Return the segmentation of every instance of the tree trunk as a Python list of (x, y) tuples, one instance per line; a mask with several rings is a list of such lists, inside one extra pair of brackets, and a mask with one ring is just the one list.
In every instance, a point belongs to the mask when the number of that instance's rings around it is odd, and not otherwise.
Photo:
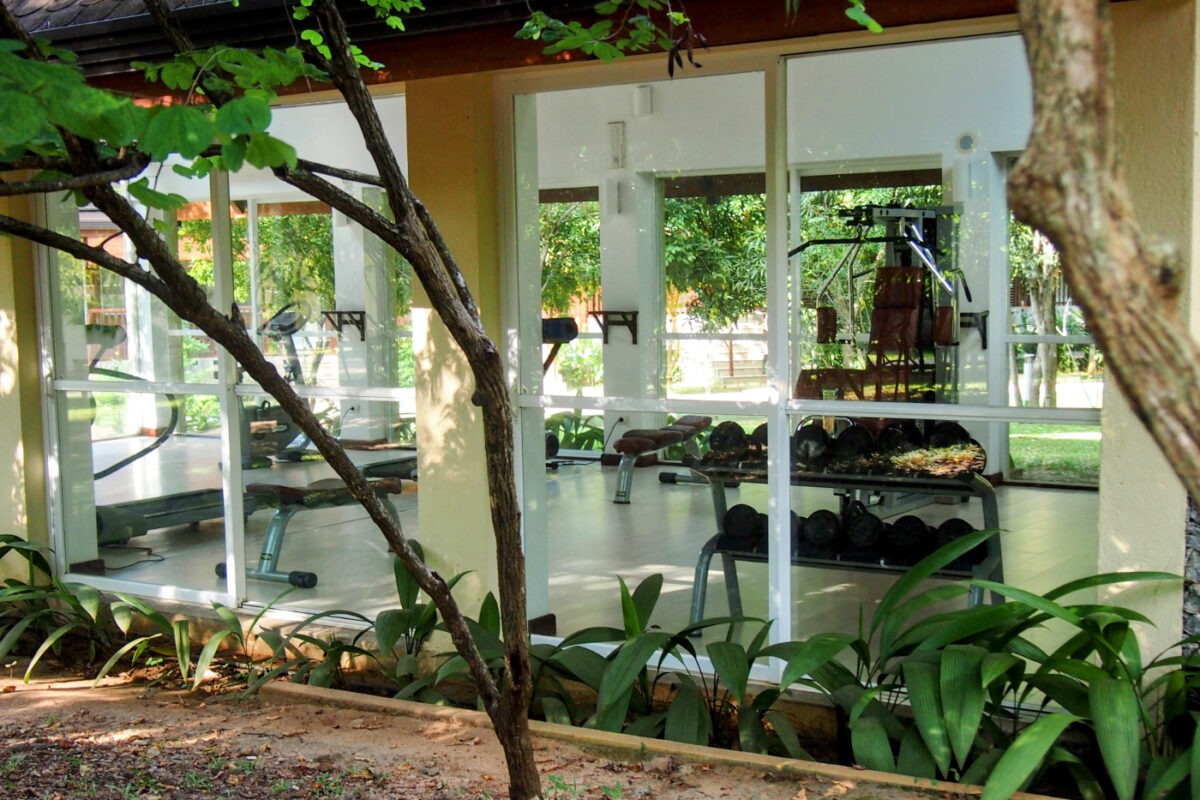
[[(482, 409), (505, 650), (504, 685), (498, 686), (471, 637), (466, 621), (443, 578), (422, 563), (363, 475), (246, 332), (239, 316), (218, 313), (157, 231), (108, 183), (84, 186), (81, 191), (129, 237), (140, 259), (151, 265), (152, 273), (79, 242), (16, 220), (0, 218), (3, 229), (107, 267), (151, 292), (182, 318), (190, 321), (226, 350), (298, 425), (378, 526), (393, 551), (439, 610), (456, 648), (466, 663), (505, 753), (513, 800), (541, 797), (540, 781), (529, 735), (527, 712), (532, 691), (525, 595), (525, 576), (514, 466), (514, 416), (499, 350), (487, 335), (463, 275), (432, 220), (410, 192), (361, 75), (341, 17), (332, 0), (320, 0), (312, 6), (331, 54), (324, 64), (359, 125), (379, 176), (350, 176), (385, 189), (394, 223), (301, 163), (296, 169), (277, 168), (279, 177), (354, 219), (402, 254), (411, 263), (435, 309), (468, 359), (477, 384), (472, 401)], [(88, 176), (104, 172), (94, 143), (62, 132), (73, 176)], [(146, 6), (159, 23), (167, 40), (181, 53), (194, 49), (164, 0), (147, 0)], [(42, 53), (4, 6), (0, 4), (0, 30), (24, 42), (32, 58)], [(226, 89), (208, 85), (206, 95), (218, 106), (231, 99)]]
[(1112, 35), (1108, 4), (1094, 0), (1021, 0), (1020, 15), (1033, 78), (1035, 123), (1030, 142), (1011, 175), (1008, 198), (1017, 218), (1046, 232), (1059, 251), (1063, 273), (1073, 294), (1085, 310), (1094, 335), (1103, 348), (1116, 385), (1161, 448), (1192, 497), (1200, 496), (1200, 361), (1200, 351), (1178, 309), (1182, 279), (1177, 254), (1149, 240), (1138, 227), (1117, 165), (1114, 108)]

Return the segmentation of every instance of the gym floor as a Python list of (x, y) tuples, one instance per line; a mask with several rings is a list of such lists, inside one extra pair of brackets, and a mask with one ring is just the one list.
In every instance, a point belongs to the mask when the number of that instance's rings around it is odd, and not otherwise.
[[(630, 505), (612, 504), (617, 469), (586, 461), (547, 472), (550, 543), (550, 603), (561, 634), (590, 625), (620, 625), (619, 575), (632, 587), (650, 574), (663, 573), (665, 583), (653, 622), (667, 631), (687, 625), (697, 553), (716, 528), (711, 493), (706, 485), (664, 485), (656, 478), (662, 467), (636, 469)], [(316, 588), (291, 592), (283, 605), (297, 611), (352, 610), (370, 616), (396, 604), (391, 563), (386, 544), (356, 505), (301, 511), (288, 525), (279, 568), (318, 572), (320, 580)], [(997, 489), (1006, 582), (1041, 592), (1087, 573), (1095, 563), (1098, 498), (1096, 491), (1003, 486)], [(158, 531), (131, 540), (128, 548), (102, 548), (101, 553), (111, 576), (137, 582), (202, 589), (222, 588), (213, 567), (224, 558), (223, 524), (217, 520)], [(895, 579), (893, 575), (797, 566), (793, 571), (793, 638), (831, 630), (853, 631)], [(212, 438), (177, 436), (152, 453), (95, 485), (99, 505), (216, 486), (220, 444)], [(333, 474), (321, 461), (247, 471), (246, 481), (301, 485)], [(742, 562), (738, 568), (745, 614), (764, 617), (767, 605), (766, 566)], [(926, 504), (900, 513), (915, 513), (931, 524), (956, 515), (981, 528), (982, 513), (980, 501), (945, 503), (923, 498)], [(418, 491), (409, 481), (405, 492), (392, 497), (407, 536), (422, 539), (417, 520)], [(247, 519), (246, 550), (254, 564), (274, 509), (263, 509)], [(837, 499), (828, 489), (796, 488), (793, 503), (805, 514), (819, 507), (836, 508)], [(706, 617), (726, 614), (727, 604), (719, 558), (710, 571)], [(95, 443), (96, 468), (112, 462), (144, 441), (125, 439)], [(766, 486), (745, 484), (728, 492), (727, 501), (766, 509)], [(268, 603), (288, 586), (254, 579), (249, 582), (249, 602)], [(372, 453), (370, 460), (388, 458), (388, 454)]]

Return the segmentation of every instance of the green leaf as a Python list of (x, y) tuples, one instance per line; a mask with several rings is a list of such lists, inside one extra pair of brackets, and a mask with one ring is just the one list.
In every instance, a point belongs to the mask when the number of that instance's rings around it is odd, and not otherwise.
[(631, 640), (646, 630), (642, 622), (637, 607), (623, 577), (618, 576), (623, 624), (626, 639)]
[(1004, 753), (1002, 748), (996, 747), (987, 750), (977, 755), (968, 768), (960, 775), (960, 782), (970, 785), (982, 786), (986, 782), (992, 771)]
[(188, 682), (191, 664), (190, 641), (190, 629), (188, 620), (182, 619), (174, 622), (172, 627), (176, 657), (183, 681)]
[(143, 147), (155, 160), (164, 160), (175, 152), (185, 158), (195, 158), (213, 143), (214, 133), (213, 123), (207, 115), (195, 107), (186, 105), (171, 105), (155, 109), (144, 134)]
[(1193, 734), (1193, 739), (1190, 748), (1190, 774), (1191, 798), (1200, 797), (1200, 725), (1198, 725)]
[(1011, 653), (987, 653), (983, 658), (981, 666), (981, 681), (983, 686), (987, 687), (1006, 673), (1013, 667), (1023, 662)]
[(848, 18), (857, 23), (871, 32), (878, 34), (883, 32), (882, 26), (868, 14), (861, 5), (853, 5), (846, 9), (845, 13)]
[(1131, 800), (1136, 789), (1138, 766), (1138, 750), (1140, 742), (1140, 719), (1138, 711), (1138, 700), (1134, 687), (1127, 681), (1111, 678), (1094, 681), (1089, 690), (1089, 703), (1092, 721), (1098, 745), (1118, 800)]
[(297, 157), (294, 147), (266, 133), (251, 134), (246, 152), (246, 161), (255, 167), (262, 169), (285, 166), (295, 168), (297, 161)]
[(939, 669), (937, 665), (913, 661), (903, 663), (902, 669), (911, 702), (912, 712), (921, 735), (941, 774), (948, 775), (951, 759), (951, 748), (946, 719), (939, 687)]
[(639, 635), (621, 647), (603, 676), (599, 691), (598, 706), (601, 711), (620, 704), (624, 697), (624, 703), (628, 702), (629, 690), (637, 678), (646, 668), (646, 664), (651, 655), (664, 644), (668, 637), (665, 633), (653, 632)]
[(790, 642), (769, 646), (762, 651), (761, 655), (781, 658), (787, 661), (780, 683), (780, 687), (787, 687), (800, 678), (811, 673), (819, 666), (833, 659), (853, 641), (854, 637), (848, 634), (834, 633), (824, 633), (815, 635), (801, 642)]
[(986, 652), (983, 648), (974, 646), (951, 645), (942, 653), (940, 679), (941, 696), (947, 731), (954, 754), (960, 767), (966, 766), (982, 720), (986, 698), (982, 678), (981, 665)]
[(911, 592), (929, 577), (989, 538), (998, 534), (998, 530), (980, 530), (959, 538), (941, 547), (920, 561), (895, 582), (881, 600), (875, 612), (867, 639), (871, 639), (895, 607)]
[(664, 735), (668, 740), (699, 745), (708, 745), (712, 730), (711, 721), (703, 692), (689, 679), (683, 678), (676, 687), (676, 694), (666, 713)]
[(1039, 768), (1043, 760), (1065, 729), (1081, 718), (1071, 714), (1050, 714), (1039, 719), (1022, 732), (999, 760), (988, 779), (980, 800), (1009, 800)]
[(737, 713), (739, 736), (739, 747), (744, 752), (765, 754), (767, 750), (766, 734), (760, 717), (750, 706), (742, 705), (737, 708)]
[(0, 147), (23, 145), (41, 132), (48, 122), (48, 115), (42, 105), (23, 93), (4, 91), (0, 93)]
[(79, 585), (75, 590), (75, 595), (80, 605), (84, 610), (92, 621), (96, 621), (100, 612), (102, 601), (100, 593), (93, 587), (85, 585)]
[(784, 712), (776, 710), (769, 710), (764, 713), (764, 719), (770, 723), (784, 749), (791, 758), (809, 761), (815, 760), (801, 745), (791, 720)]
[(479, 624), (499, 638), (501, 631), (501, 623), (500, 612), (496, 597), (490, 590), (485, 596), (482, 602), (479, 614)]
[(571, 677), (598, 692), (606, 671), (611, 663), (598, 653), (585, 647), (572, 647), (558, 653), (551, 658), (550, 662), (567, 673)]
[(639, 717), (633, 721), (624, 729), (623, 733), (633, 736), (640, 736), (648, 738), (659, 738), (662, 733), (666, 712), (658, 712)]
[(541, 699), (544, 718), (548, 722), (568, 726), (572, 725), (573, 722), (565, 705), (559, 698), (545, 696)]
[(906, 729), (900, 743), (896, 769), (901, 774), (931, 779), (937, 778), (937, 766), (932, 755), (925, 743), (919, 730), (915, 726)]
[(664, 580), (662, 573), (656, 573), (649, 576), (639, 584), (632, 594), (632, 601), (636, 609), (641, 625), (639, 632), (649, 627), (652, 614), (660, 595)]
[(151, 189), (147, 178), (142, 178), (127, 185), (127, 190), (130, 196), (147, 207), (168, 210), (181, 208), (187, 204), (187, 199), (180, 195), (172, 193), (168, 194)]
[(269, 104), (259, 97), (243, 96), (230, 101), (217, 110), (215, 117), (215, 125), (218, 132), (231, 136), (252, 134), (266, 130), (271, 120), (271, 110)]
[(707, 647), (707, 654), (720, 680), (729, 690), (735, 701), (742, 702), (746, 695), (750, 667), (745, 651), (740, 643), (724, 641), (710, 643)]
[(879, 718), (872, 716), (862, 716), (851, 727), (851, 741), (855, 762), (867, 768), (889, 772), (896, 772), (895, 759), (890, 742), (882, 722)]
[(377, 643), (382, 653), (391, 654), (402, 638), (411, 630), (410, 626), (412, 615), (411, 609), (391, 609), (380, 612), (377, 616), (374, 623), (375, 634)]
[(1160, 756), (1147, 768), (1146, 787), (1142, 797), (1149, 798), (1160, 798), (1168, 795), (1170, 791), (1188, 779), (1192, 758), (1191, 747), (1176, 756)]
[(139, 647), (154, 639), (159, 637), (159, 633), (153, 635), (141, 637), (125, 644), (115, 652), (110, 657), (101, 667), (97, 673), (93, 683), (93, 688), (97, 685), (129, 651)]
[(233, 632), (226, 629), (217, 632), (207, 641), (198, 658), (196, 664), (194, 680), (191, 688), (194, 692), (202, 683), (205, 675), (223, 640)]
[(49, 634), (35, 652), (29, 663), (23, 679), (25, 683), (29, 682), (35, 667), (45, 653), (55, 646), (58, 641), (72, 631), (82, 627), (78, 622), (73, 621), (64, 624)]
[[(416, 581), (409, 573), (402, 562), (398, 557), (393, 557), (393, 567), (394, 581), (399, 601), (402, 608), (412, 608), (416, 603), (420, 590)], [(423, 550), (419, 542), (415, 540), (410, 540), (409, 544), (419, 560), (424, 561), (424, 555)], [(244, 158), (245, 147), (248, 140), (241, 139)]]
[(1151, 571), (1131, 571), (1129, 572), (1113, 572), (1087, 576), (1061, 585), (1046, 593), (1045, 597), (1050, 600), (1056, 600), (1071, 593), (1116, 583), (1162, 581), (1181, 581), (1180, 576), (1165, 572)]

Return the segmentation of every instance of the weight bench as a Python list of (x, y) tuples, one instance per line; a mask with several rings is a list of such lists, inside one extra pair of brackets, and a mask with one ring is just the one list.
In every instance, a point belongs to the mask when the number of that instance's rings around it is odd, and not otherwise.
[(692, 415), (679, 418), (673, 424), (660, 429), (636, 429), (628, 431), (612, 445), (621, 456), (618, 466), (618, 481), (613, 503), (628, 504), (630, 499), (633, 471), (642, 456), (648, 455), (675, 444), (682, 444), (689, 455), (699, 460), (700, 454), (695, 437), (711, 426), (711, 417)]
[[(319, 578), (314, 572), (300, 571), (283, 572), (277, 567), (286, 529), (292, 518), (299, 512), (312, 509), (342, 506), (358, 503), (340, 478), (317, 480), (305, 487), (255, 483), (245, 486), (246, 504), (255, 508), (278, 508), (270, 523), (257, 566), (247, 571), (247, 578), (287, 583), (300, 588), (314, 588)], [(383, 502), (393, 520), (399, 518), (389, 495), (402, 492), (402, 479), (395, 477), (370, 479), (371, 488)], [(221, 561), (216, 567), (216, 574), (223, 579), (227, 576), (226, 563)]]

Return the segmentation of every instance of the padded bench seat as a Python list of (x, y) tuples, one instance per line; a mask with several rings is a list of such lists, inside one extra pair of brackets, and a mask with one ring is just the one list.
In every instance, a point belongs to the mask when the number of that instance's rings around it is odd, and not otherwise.
[(688, 454), (698, 459), (700, 455), (695, 437), (710, 427), (712, 419), (706, 416), (688, 415), (680, 418), (670, 425), (659, 429), (634, 429), (626, 432), (612, 446), (621, 456), (618, 466), (618, 483), (613, 502), (619, 504), (629, 504), (633, 472), (640, 457), (660, 450), (672, 445), (682, 443)]
[[(246, 505), (252, 504), (256, 508), (278, 508), (269, 525), (257, 566), (247, 571), (247, 578), (287, 583), (300, 588), (313, 588), (317, 583), (318, 577), (314, 572), (300, 571), (283, 572), (277, 567), (287, 526), (294, 515), (304, 510), (349, 505), (357, 502), (346, 485), (340, 479), (322, 479), (303, 487), (276, 484), (254, 483), (245, 486)], [(369, 480), (371, 488), (382, 501), (393, 519), (397, 519), (397, 512), (388, 495), (402, 493), (402, 479), (398, 477), (383, 477)], [(223, 579), (226, 575), (226, 564), (222, 562), (216, 566), (216, 574)]]

